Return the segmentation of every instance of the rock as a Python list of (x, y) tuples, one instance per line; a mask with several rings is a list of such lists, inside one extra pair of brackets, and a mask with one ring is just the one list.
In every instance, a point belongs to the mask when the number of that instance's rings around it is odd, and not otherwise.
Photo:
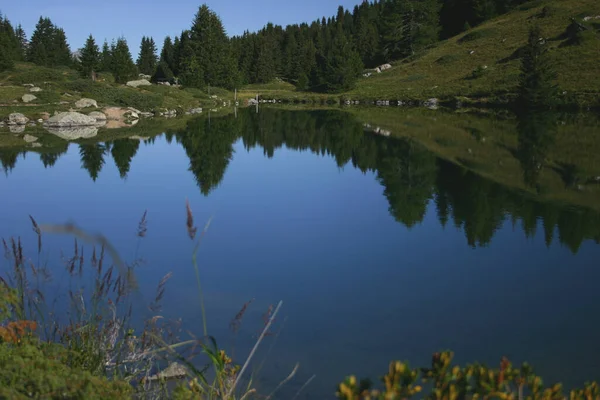
[(468, 54), (472, 55), (476, 52), (473, 50), (472, 50), (468, 52), (470, 53)]
[(198, 114), (202, 113), (202, 108), (193, 108), (188, 111), (189, 114)]
[(2, 121), (0, 121), (0, 128), (4, 127), (5, 125), (6, 124)]
[(42, 144), (37, 142), (33, 142), (35, 143), (31, 143), (31, 147), (38, 148), (42, 147)]
[(211, 99), (217, 99), (217, 95), (213, 95), (209, 97), (213, 98)]
[(25, 130), (25, 125), (9, 125), (9, 130), (11, 133), (15, 133), (19, 134), (24, 132)]
[(184, 367), (177, 363), (173, 362), (164, 370), (158, 373), (147, 378), (148, 381), (167, 380), (181, 379), (187, 376), (187, 371)]
[(38, 87), (32, 87), (28, 90), (31, 92), (38, 92), (42, 91), (42, 89)]
[(37, 99), (37, 97), (33, 95), (29, 94), (26, 94), (22, 96), (22, 100), (24, 103), (28, 103)]
[(47, 112), (42, 112), (41, 115), (41, 119), (44, 120), (48, 120), (46, 119), (50, 118), (50, 114)]
[(87, 115), (96, 119), (96, 121), (105, 121), (107, 120), (107, 116), (103, 113), (98, 111), (94, 111), (90, 113)]
[(431, 109), (437, 109), (438, 107), (439, 100), (436, 98), (430, 98), (424, 102), (424, 106)]
[(136, 80), (127, 82), (126, 85), (132, 87), (136, 88), (140, 86), (147, 86), (151, 85), (151, 82), (145, 79), (139, 79), (141, 80)]
[(375, 72), (380, 73), (381, 73), (381, 70), (378, 66), (375, 70)]
[(140, 74), (137, 76), (143, 80), (148, 80), (148, 82), (151, 78), (151, 76), (150, 75)]
[(248, 104), (251, 105), (257, 105), (258, 103), (258, 101), (254, 98), (252, 98), (248, 100)]
[(93, 107), (98, 108), (97, 101), (92, 99), (87, 98), (83, 98), (75, 102), (75, 107), (78, 108), (82, 108)]
[(68, 93), (65, 92), (63, 95), (67, 97), (72, 97), (72, 95)]
[(31, 121), (26, 125), (32, 127), (36, 126), (36, 125), (35, 121)]
[(64, 126), (62, 127), (50, 126), (46, 128), (48, 132), (57, 136), (65, 140), (74, 140), (82, 138), (90, 138), (96, 136), (98, 131), (98, 128), (94, 126)]
[(23, 114), (19, 113), (11, 113), (8, 118), (7, 124), (10, 125), (26, 125), (29, 120), (29, 118), (25, 117)]
[(30, 88), (35, 86), (32, 84), (23, 84), (24, 87), (30, 87)]
[(372, 74), (371, 72), (367, 72), (369, 73), (365, 73), (364, 72), (363, 77), (368, 78), (373, 75)]
[(27, 134), (25, 134), (23, 138), (27, 143), (32, 143), (38, 140), (38, 138), (34, 136)]
[(137, 114), (141, 114), (141, 111), (132, 107), (128, 107), (128, 110), (136, 113)]
[(153, 117), (154, 115), (153, 113), (149, 112), (139, 112), (140, 116), (148, 118), (149, 117)]
[(44, 119), (41, 118), (36, 121), (39, 123), (43, 123)]
[(96, 125), (96, 118), (76, 112), (62, 112), (52, 117), (45, 121), (45, 125), (52, 127), (71, 127), (88, 126), (92, 126)]
[(123, 115), (128, 119), (135, 119), (135, 120), (139, 119), (139, 116), (136, 112), (132, 111), (128, 111)]
[(386, 130), (382, 129), (380, 129), (379, 134), (383, 136), (388, 137), (391, 135), (391, 131)]
[(389, 63), (385, 63), (387, 64), (384, 64), (378, 67), (380, 71), (383, 71), (391, 69), (392, 67)]

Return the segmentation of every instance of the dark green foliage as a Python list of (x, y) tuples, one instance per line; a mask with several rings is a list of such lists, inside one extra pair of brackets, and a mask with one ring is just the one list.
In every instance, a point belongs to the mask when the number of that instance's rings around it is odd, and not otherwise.
[(130, 385), (122, 381), (110, 381), (105, 378), (95, 377), (87, 371), (83, 371), (79, 368), (71, 368), (66, 362), (69, 358), (69, 352), (59, 345), (33, 342), (19, 345), (0, 344), (0, 398), (7, 399), (23, 399), (27, 398), (50, 399), (119, 399), (130, 398), (133, 392)]
[(139, 56), (137, 60), (137, 66), (140, 73), (148, 75), (152, 75), (155, 71), (157, 60), (156, 52), (157, 52), (156, 46), (153, 38), (143, 36), (141, 42)]
[(202, 5), (196, 14), (190, 30), (182, 34), (176, 56), (178, 60), (177, 72), (186, 86), (202, 88), (206, 85), (222, 87), (232, 89), (236, 84), (238, 80), (237, 63), (233, 56), (230, 42), (226, 34), (220, 18), (211, 10), (206, 5)]
[(18, 58), (20, 60), (25, 60), (28, 46), (28, 41), (27, 36), (24, 30), (20, 24), (19, 24), (15, 30), (15, 34), (17, 38), (18, 42), (19, 51)]
[(0, 71), (12, 69), (14, 65), (14, 61), (22, 60), (23, 56), (20, 37), (19, 35), (22, 34), (22, 29), (19, 33), (14, 29), (9, 20), (0, 13)]
[(547, 109), (557, 103), (558, 90), (557, 86), (554, 82), (557, 77), (547, 53), (548, 49), (546, 40), (543, 36), (539, 27), (535, 26), (530, 29), (527, 43), (521, 54), (521, 73), (519, 81), (519, 110), (523, 112), (534, 109)]
[(567, 38), (566, 44), (571, 45), (581, 45), (588, 41), (597, 40), (597, 35), (594, 29), (579, 21), (572, 19), (566, 30), (565, 34), (566, 40)]
[(155, 83), (160, 82), (172, 82), (174, 77), (173, 73), (169, 67), (168, 63), (164, 61), (160, 61), (157, 66), (151, 80)]
[(96, 77), (96, 73), (99, 69), (100, 65), (100, 52), (98, 47), (94, 39), (91, 34), (90, 34), (82, 50), (80, 55), (79, 70), (81, 74), (84, 78), (90, 78), (94, 81)]
[(100, 55), (100, 66), (99, 64), (100, 71), (105, 72), (110, 72), (112, 69), (112, 53), (111, 48), (106, 40), (105, 40), (103, 44), (102, 51)]
[(45, 66), (70, 66), (72, 62), (70, 49), (65, 36), (64, 30), (55, 26), (49, 18), (40, 17), (32, 36), (28, 47), (27, 56), (28, 61), (32, 62), (38, 65)]
[(159, 62), (165, 62), (171, 72), (175, 70), (176, 66), (175, 65), (176, 62), (175, 57), (175, 47), (172, 41), (170, 36), (167, 36), (164, 41), (160, 56)]
[(329, 92), (338, 92), (348, 90), (352, 88), (363, 68), (362, 62), (359, 55), (354, 49), (352, 44), (347, 38), (340, 25), (336, 32), (328, 54), (326, 56), (325, 67), (322, 75), (326, 84), (326, 90)]
[(83, 168), (87, 170), (92, 180), (96, 181), (102, 168), (105, 163), (104, 156), (107, 152), (106, 145), (99, 143), (94, 144), (83, 144), (79, 145), (79, 149), (81, 160), (82, 169)]
[(4, 47), (0, 45), (0, 72), (13, 69), (14, 67), (14, 63), (12, 59), (7, 52)]
[(137, 76), (137, 70), (136, 66), (133, 62), (129, 48), (125, 39), (123, 38), (119, 38), (111, 52), (112, 53), (111, 62), (111, 71), (117, 83), (125, 83)]
[(480, 29), (467, 33), (462, 37), (458, 40), (458, 43), (462, 43), (474, 41), (483, 38), (491, 36), (495, 34), (495, 31), (492, 29)]
[(518, 120), (519, 145), (517, 153), (517, 157), (521, 165), (523, 173), (523, 179), (526, 185), (533, 188), (537, 188), (539, 179), (546, 164), (546, 155), (554, 142), (556, 131), (556, 115), (548, 112), (539, 112), (531, 110), (525, 113), (521, 113)]
[(122, 140), (117, 140), (112, 143), (111, 154), (118, 169), (120, 174), (121, 178), (125, 179), (129, 171), (131, 162), (136, 153), (139, 148), (140, 142), (139, 140), (129, 139), (120, 139)]

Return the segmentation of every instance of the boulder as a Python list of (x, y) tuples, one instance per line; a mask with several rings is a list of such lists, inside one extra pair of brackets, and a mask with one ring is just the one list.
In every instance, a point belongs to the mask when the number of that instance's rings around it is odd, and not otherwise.
[(135, 120), (139, 119), (139, 114), (133, 111), (127, 111), (124, 115), (126, 119), (131, 119)]
[(32, 87), (28, 90), (31, 92), (38, 92), (42, 91), (42, 89), (38, 87)]
[(82, 108), (93, 107), (98, 108), (97, 101), (92, 99), (87, 98), (83, 98), (75, 102), (75, 107), (78, 108)]
[(30, 120), (22, 114), (20, 113), (11, 113), (8, 118), (7, 124), (10, 125), (25, 125)]
[(34, 87), (34, 84), (23, 84), (24, 87)]
[(25, 130), (25, 125), (11, 125), (9, 126), (9, 130), (12, 134), (13, 133), (19, 134), (24, 132)]
[(38, 148), (42, 147), (42, 144), (37, 142), (33, 142), (35, 143), (31, 143), (31, 147)]
[(150, 84), (152, 83), (145, 79), (139, 79), (141, 80), (136, 80), (127, 82), (126, 85), (132, 87), (136, 88), (140, 86), (145, 86), (152, 85)]
[(96, 119), (96, 121), (105, 121), (107, 120), (107, 116), (103, 113), (98, 111), (94, 111), (90, 113), (87, 115)]
[(384, 64), (380, 66), (379, 67), (380, 71), (383, 71), (391, 69), (392, 67), (389, 63), (385, 63), (387, 64)]
[(139, 113), (140, 115), (140, 116), (148, 118), (148, 117), (152, 117), (155, 115), (151, 112), (143, 112)]
[(380, 68), (378, 66), (375, 70), (375, 72), (380, 73), (382, 72)]
[(45, 121), (45, 125), (52, 127), (70, 127), (87, 126), (91, 126), (96, 125), (96, 118), (76, 112), (61, 112)]
[(120, 121), (125, 119), (124, 114), (128, 111), (125, 109), (123, 109), (119, 107), (108, 107), (103, 110), (103, 111), (105, 115), (106, 115), (108, 120), (116, 121)]
[(439, 100), (436, 98), (430, 98), (424, 102), (424, 106), (431, 109), (437, 109), (438, 107)]
[(198, 114), (202, 113), (202, 108), (193, 108), (189, 110), (188, 110), (187, 114), (193, 115), (194, 114)]
[(65, 126), (61, 127), (53, 126), (49, 126), (45, 129), (50, 133), (55, 135), (65, 140), (74, 140), (82, 138), (90, 138), (96, 136), (98, 132), (98, 128), (94, 126)]
[(31, 94), (26, 94), (22, 96), (22, 100), (24, 103), (28, 103), (37, 99), (37, 97)]
[(138, 77), (144, 80), (150, 80), (151, 78), (151, 76), (150, 75), (140, 74), (139, 73)]
[(25, 134), (23, 138), (27, 143), (32, 143), (38, 140), (38, 138), (34, 136), (27, 134)]
[(141, 111), (137, 109), (132, 107), (128, 107), (128, 110), (133, 112), (137, 114), (141, 114)]

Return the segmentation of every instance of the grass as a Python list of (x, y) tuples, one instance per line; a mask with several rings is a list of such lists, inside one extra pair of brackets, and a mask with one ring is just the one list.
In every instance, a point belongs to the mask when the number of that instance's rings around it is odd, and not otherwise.
[[(39, 118), (42, 112), (66, 111), (74, 107), (74, 102), (84, 97), (96, 99), (100, 107), (111, 106), (133, 107), (145, 111), (151, 111), (157, 109), (178, 109), (184, 111), (192, 108), (203, 107), (214, 107), (224, 100), (233, 100), (233, 93), (219, 88), (212, 88), (210, 93), (218, 95), (216, 99), (210, 96), (206, 92), (195, 89), (183, 89), (172, 86), (153, 85), (134, 88), (116, 84), (110, 74), (101, 73), (98, 80), (94, 82), (81, 78), (75, 70), (64, 68), (49, 68), (41, 67), (28, 63), (17, 63), (14, 70), (0, 73), (0, 118), (4, 119), (9, 114), (13, 112), (20, 112), (29, 117)], [(30, 91), (22, 84), (32, 84), (42, 88), (41, 92), (32, 93), (38, 98), (32, 102), (26, 105), (21, 101), (21, 97)]]
[[(534, 23), (539, 23), (546, 37), (550, 38), (551, 55), (558, 73), (558, 85), (569, 93), (577, 93), (584, 101), (596, 101), (600, 95), (600, 65), (598, 55), (600, 38), (596, 37), (579, 46), (564, 46), (561, 38), (570, 22), (571, 17), (600, 14), (600, 3), (594, 0), (574, 0), (566, 1), (546, 0), (526, 3), (526, 6), (491, 20), (465, 33), (441, 42), (435, 47), (425, 52), (416, 60), (405, 63), (395, 63), (393, 69), (359, 80), (355, 89), (346, 94), (351, 97), (359, 99), (425, 99), (430, 97), (447, 98), (456, 96), (479, 97), (503, 96), (514, 91), (519, 73), (519, 61), (514, 55), (525, 43), (529, 27)], [(489, 73), (475, 80), (467, 80), (468, 75), (479, 66), (488, 66)], [(553, 9), (546, 17), (542, 11), (549, 6)], [(409, 79), (417, 74), (423, 79)]]

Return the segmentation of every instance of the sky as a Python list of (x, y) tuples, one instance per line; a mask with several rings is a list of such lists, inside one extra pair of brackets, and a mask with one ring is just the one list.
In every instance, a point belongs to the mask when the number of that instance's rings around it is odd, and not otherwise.
[(73, 52), (83, 46), (86, 38), (91, 33), (100, 47), (105, 38), (110, 42), (112, 38), (123, 36), (127, 39), (133, 56), (137, 55), (142, 36), (152, 36), (160, 49), (166, 35), (173, 36), (190, 27), (194, 16), (200, 5), (205, 3), (221, 17), (227, 32), (230, 36), (242, 34), (245, 30), (256, 31), (269, 22), (283, 26), (294, 23), (309, 22), (324, 16), (334, 16), (339, 5), (351, 9), (363, 0), (256, 0), (252, 1), (228, 0), (109, 0), (100, 1), (80, 0), (22, 0), (1, 2), (0, 12), (7, 17), (13, 25), (21, 24), (29, 38), (40, 16), (49, 17), (54, 24), (64, 29)]

